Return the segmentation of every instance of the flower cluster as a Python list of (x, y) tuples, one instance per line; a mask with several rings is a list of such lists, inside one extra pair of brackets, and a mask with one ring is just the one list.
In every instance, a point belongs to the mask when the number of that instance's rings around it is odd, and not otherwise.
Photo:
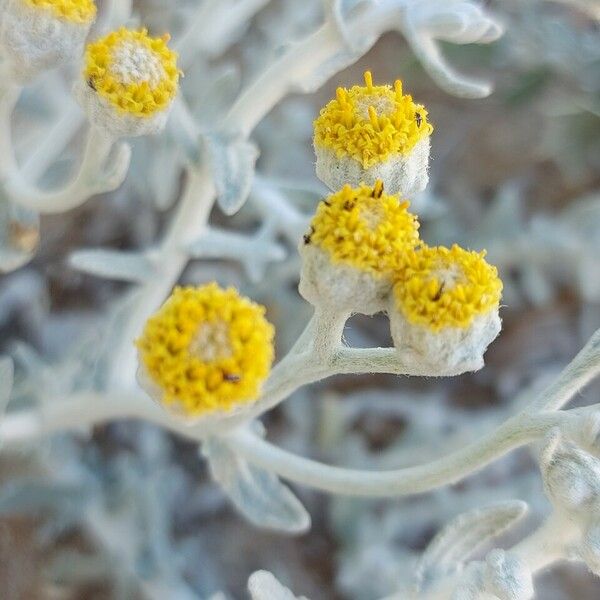
[(96, 15), (96, 6), (93, 0), (6, 0), (0, 15), (0, 46), (10, 68), (10, 77), (17, 81), (26, 81), (44, 70), (69, 62), (80, 55), (86, 38)]
[[(430, 247), (420, 239), (418, 217), (408, 211), (409, 201), (387, 190), (387, 183), (379, 178), (372, 183), (346, 184), (319, 203), (309, 229), (298, 244), (302, 262), (299, 292), (324, 315), (347, 316), (354, 312), (372, 314), (384, 310), (389, 316), (392, 336), (401, 361), (431, 375), (453, 373), (481, 367), (484, 351), (501, 329), (498, 313), (502, 284), (495, 269), (485, 261), (485, 255), (460, 248)], [(252, 405), (259, 397), (273, 359), (273, 329), (264, 317), (264, 308), (240, 297), (234, 289), (223, 290), (214, 283), (196, 288), (177, 288), (160, 310), (149, 319), (138, 343), (140, 369), (137, 376), (141, 385), (168, 410), (191, 421), (212, 416), (222, 417)], [(394, 151), (402, 157), (410, 155), (431, 133), (424, 109), (413, 104), (411, 98), (403, 95), (398, 81), (393, 92), (388, 86), (374, 87), (369, 74), (365, 76), (367, 88), (353, 88), (347, 93), (338, 92), (337, 107), (327, 106), (317, 121), (315, 139), (335, 145), (336, 156), (340, 154), (345, 134), (349, 140), (348, 155), (354, 161), (359, 148), (365, 147), (359, 163), (363, 166), (390, 155), (389, 148), (381, 141), (388, 138), (377, 127), (373, 112), (377, 106), (384, 131), (394, 126)], [(95, 92), (121, 112), (131, 111), (137, 119), (144, 119), (144, 99), (113, 95), (117, 79), (120, 91), (130, 89), (124, 78), (131, 77), (134, 55), (129, 49), (118, 58), (106, 49), (117, 47), (116, 40), (141, 43), (146, 50), (152, 46), (167, 61), (172, 57), (158, 41), (155, 46), (147, 41), (145, 31), (129, 35), (122, 30), (88, 50), (88, 73)], [(177, 80), (174, 61), (168, 70), (143, 58), (138, 63), (145, 82), (163, 80), (167, 72)], [(335, 118), (347, 123), (333, 138), (325, 132), (328, 120)], [(362, 110), (371, 115), (367, 126), (355, 116)], [(353, 143), (362, 127), (365, 133), (363, 146)], [(338, 106), (351, 105), (345, 113)], [(153, 86), (146, 82), (145, 93)]]
[(419, 239), (417, 217), (408, 211), (409, 202), (384, 193), (382, 181), (377, 181), (373, 187), (362, 184), (359, 188), (345, 187), (320, 203), (307, 233), (300, 243), (299, 249), (303, 260), (299, 290), (306, 299), (316, 306), (334, 307), (340, 311), (370, 314), (384, 310), (389, 314), (393, 339), (403, 354), (409, 349), (413, 360), (422, 365), (443, 369), (466, 363), (478, 364), (480, 355), (499, 332), (500, 324), (498, 313), (502, 284), (495, 268), (484, 261), (485, 252), (478, 253), (460, 248), (430, 247)]
[(138, 380), (147, 392), (169, 410), (188, 419), (199, 418), (217, 413), (229, 413), (257, 400), (263, 382), (269, 373), (274, 354), (273, 345), (274, 329), (265, 318), (265, 309), (238, 294), (235, 289), (223, 289), (212, 283), (203, 286), (176, 288), (172, 295), (148, 321), (137, 344), (140, 362)]
[(364, 76), (366, 86), (354, 86), (350, 89), (338, 88), (334, 99), (323, 108), (314, 124), (314, 145), (317, 158), (317, 176), (334, 191), (346, 183), (355, 186), (362, 182), (372, 184), (381, 178), (389, 192), (408, 194), (421, 191), (427, 183), (427, 165), (429, 157), (429, 137), (434, 129), (427, 119), (428, 113), (422, 105), (415, 104), (411, 96), (403, 94), (401, 80), (396, 80), (393, 89), (390, 85), (373, 86), (371, 73), (367, 71)]
[(92, 122), (118, 137), (139, 135), (158, 132), (164, 125), (172, 102), (177, 92), (180, 73), (177, 66), (177, 54), (168, 47), (169, 35), (155, 38), (149, 36), (147, 30), (130, 30), (123, 27), (89, 44), (85, 54), (85, 63), (81, 80), (76, 86), (76, 94)]
[[(303, 261), (299, 291), (313, 305), (345, 312), (373, 313), (383, 311), (388, 312), (393, 340), (405, 362), (426, 368), (431, 374), (450, 372), (460, 367), (479, 368), (486, 348), (500, 331), (499, 308), (502, 286), (496, 269), (485, 261), (485, 252), (478, 253), (460, 248), (430, 247), (418, 238), (418, 218), (407, 211), (409, 203), (396, 195), (409, 196), (426, 183), (431, 127), (425, 109), (403, 93), (400, 80), (393, 86), (373, 86), (371, 74), (366, 72), (365, 87), (354, 86), (350, 90), (338, 89), (336, 98), (324, 107), (315, 123), (315, 144), (318, 174), (330, 187), (342, 181), (343, 187), (320, 203), (308, 231), (299, 247)], [(428, 149), (424, 155), (419, 152), (419, 145)], [(371, 181), (376, 173), (384, 176)]]

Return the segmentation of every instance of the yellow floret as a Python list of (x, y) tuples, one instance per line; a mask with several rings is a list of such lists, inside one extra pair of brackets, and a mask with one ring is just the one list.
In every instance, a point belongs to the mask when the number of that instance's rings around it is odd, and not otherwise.
[(339, 158), (349, 156), (361, 163), (365, 169), (384, 161), (393, 155), (407, 155), (419, 141), (432, 133), (433, 127), (427, 120), (427, 112), (422, 105), (415, 104), (410, 95), (403, 95), (401, 81), (397, 80), (393, 90), (390, 85), (374, 86), (372, 82), (371, 73), (367, 71), (364, 76), (366, 87), (354, 86), (348, 90), (344, 88), (337, 88), (336, 98), (330, 101), (321, 111), (319, 116), (314, 123), (314, 144), (333, 150)]
[(168, 35), (158, 38), (151, 38), (145, 29), (137, 31), (122, 28), (88, 45), (85, 57), (85, 67), (83, 75), (89, 86), (121, 112), (138, 117), (150, 117), (167, 108), (177, 93), (180, 72), (177, 67), (177, 54), (167, 47)]
[(383, 185), (381, 181), (377, 181), (374, 186), (362, 185), (357, 188), (352, 188), (348, 185), (319, 204), (317, 211), (311, 223), (311, 231), (304, 239), (304, 243), (312, 243), (328, 252), (333, 263), (342, 263), (377, 276), (387, 275), (401, 263), (403, 254), (419, 242), (417, 217), (407, 211), (409, 201), (400, 201), (398, 197), (383, 193)]
[(196, 416), (217, 412), (227, 412), (240, 405), (251, 403), (258, 397), (263, 382), (269, 374), (274, 354), (273, 344), (274, 328), (265, 318), (265, 308), (241, 296), (234, 288), (223, 289), (214, 283), (196, 287), (179, 287), (158, 311), (147, 322), (141, 337), (136, 343), (142, 364), (153, 383), (162, 390), (162, 401), (189, 416)]
[(50, 11), (57, 19), (79, 24), (88, 24), (94, 19), (97, 11), (96, 6), (93, 0), (23, 0), (30, 6), (41, 9)]
[(439, 331), (445, 327), (467, 328), (476, 317), (498, 309), (503, 285), (496, 268), (485, 261), (485, 251), (479, 253), (464, 249), (454, 244), (451, 249), (444, 247), (422, 247), (406, 255), (406, 261), (398, 280), (394, 286), (394, 295), (396, 306), (410, 323), (427, 326), (431, 331)]

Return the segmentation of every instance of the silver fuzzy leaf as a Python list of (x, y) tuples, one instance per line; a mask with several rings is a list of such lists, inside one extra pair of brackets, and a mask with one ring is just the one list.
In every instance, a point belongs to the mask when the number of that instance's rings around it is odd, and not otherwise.
[(282, 484), (275, 475), (263, 469), (251, 465), (235, 453), (217, 437), (210, 437), (203, 444), (202, 452), (207, 459), (212, 477), (221, 487), (235, 506), (250, 522), (259, 527), (284, 531), (290, 533), (302, 533), (310, 527), (310, 516), (300, 502), (286, 486)]
[(522, 518), (527, 511), (527, 504), (518, 500), (511, 500), (468, 512), (460, 515), (448, 524), (431, 542), (421, 557), (417, 567), (417, 588), (426, 587), (432, 580), (449, 575), (455, 572), (487, 541), (497, 536)]
[(554, 430), (549, 434), (545, 445), (540, 454), (540, 467), (547, 495), (556, 508), (567, 511), (571, 515), (579, 514), (583, 516), (597, 510), (600, 506), (600, 461), (571, 442), (564, 440), (559, 430)]
[(157, 269), (151, 260), (143, 253), (101, 249), (102, 248), (79, 250), (72, 253), (69, 258), (70, 266), (80, 271), (100, 277), (122, 281), (142, 283), (149, 280), (157, 275)]
[(257, 571), (250, 576), (248, 583), (248, 587), (252, 600), (308, 600), (305, 598), (297, 598), (289, 589), (285, 587), (275, 578), (273, 574), (267, 571)]
[(7, 406), (11, 395), (13, 385), (14, 369), (13, 360), (9, 357), (0, 357), (0, 420)]
[(255, 165), (259, 152), (255, 144), (240, 136), (236, 136), (220, 133), (210, 133), (203, 136), (204, 146), (211, 169), (216, 188), (218, 204), (225, 214), (232, 215), (239, 211), (249, 196), (253, 182)]
[(525, 563), (516, 555), (501, 549), (494, 549), (486, 557), (484, 573), (484, 591), (502, 600), (530, 600), (534, 594), (532, 573)]

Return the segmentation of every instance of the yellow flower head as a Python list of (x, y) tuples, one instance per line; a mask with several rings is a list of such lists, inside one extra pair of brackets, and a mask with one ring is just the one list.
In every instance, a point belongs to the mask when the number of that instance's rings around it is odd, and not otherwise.
[(366, 169), (385, 161), (393, 155), (407, 155), (420, 140), (431, 134), (433, 127), (427, 120), (427, 112), (422, 105), (415, 104), (410, 95), (403, 95), (401, 80), (396, 80), (393, 90), (389, 85), (373, 86), (371, 74), (368, 70), (364, 76), (366, 87), (354, 86), (350, 89), (338, 88), (335, 99), (331, 100), (321, 111), (319, 116), (314, 123), (314, 145), (332, 149), (339, 158), (348, 156), (359, 162)]
[(137, 344), (141, 364), (152, 382), (161, 390), (161, 400), (164, 404), (189, 417), (229, 411), (240, 405), (253, 402), (258, 396), (263, 382), (269, 373), (274, 353), (273, 344), (274, 328), (265, 318), (265, 308), (239, 295), (234, 288), (222, 289), (215, 282), (198, 287), (180, 287), (175, 289), (172, 295), (148, 321)]
[(402, 274), (394, 286), (394, 297), (396, 306), (410, 323), (423, 325), (435, 333), (447, 327), (464, 328), (469, 327), (476, 317), (498, 309), (503, 285), (496, 268), (485, 261), (485, 251), (478, 253), (464, 249), (454, 244), (451, 249), (442, 246), (436, 247), (423, 247), (405, 256), (406, 261), (401, 272)]
[(84, 78), (90, 87), (122, 113), (138, 117), (150, 117), (166, 109), (176, 95), (180, 73), (177, 67), (177, 54), (167, 47), (168, 35), (158, 38), (150, 38), (146, 29), (134, 31), (123, 27), (90, 44), (86, 48)]
[(381, 181), (377, 181), (374, 186), (362, 185), (357, 188), (346, 186), (320, 203), (311, 223), (311, 231), (304, 238), (304, 244), (313, 243), (327, 252), (333, 263), (342, 263), (378, 276), (386, 275), (396, 268), (405, 252), (417, 245), (419, 224), (415, 215), (408, 212), (409, 201), (400, 201), (398, 197), (383, 193), (383, 185)]
[(94, 0), (23, 0), (28, 5), (35, 8), (49, 11), (56, 19), (78, 24), (88, 24), (95, 18), (97, 10)]

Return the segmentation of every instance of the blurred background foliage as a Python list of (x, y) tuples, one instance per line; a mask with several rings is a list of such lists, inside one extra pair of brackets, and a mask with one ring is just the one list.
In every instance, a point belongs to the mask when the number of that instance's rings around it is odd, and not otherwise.
[[(476, 249), (486, 248), (505, 282), (502, 334), (487, 353), (487, 367), (478, 373), (440, 380), (379, 376), (339, 376), (303, 390), (266, 417), (270, 437), (283, 446), (333, 464), (378, 469), (414, 464), (446, 453), (500, 421), (571, 358), (600, 323), (600, 44), (598, 26), (579, 5), (535, 0), (499, 0), (484, 3), (505, 22), (507, 33), (493, 45), (444, 46), (445, 55), (461, 70), (493, 79), (495, 90), (488, 99), (468, 100), (448, 96), (426, 75), (400, 35), (385, 35), (361, 61), (332, 78), (314, 96), (291, 95), (266, 117), (253, 136), (261, 151), (257, 169), (262, 180), (282, 182), (289, 204), (308, 215), (324, 191), (314, 174), (311, 122), (338, 85), (351, 86), (370, 68), (377, 83), (402, 78), (406, 90), (427, 107), (434, 126), (430, 187), (411, 202), (422, 221), (422, 237), (429, 243), (460, 243)], [(303, 489), (296, 490), (313, 517), (312, 531), (294, 539), (255, 529), (238, 516), (209, 477), (196, 447), (143, 423), (122, 422), (55, 437), (20, 452), (0, 455), (0, 595), (3, 599), (208, 598), (220, 591), (228, 598), (244, 598), (247, 578), (256, 568), (271, 570), (297, 593), (311, 598), (371, 600), (390, 593), (411, 574), (414, 560), (441, 525), (459, 513), (492, 500), (519, 497), (532, 505), (529, 529), (547, 510), (536, 465), (528, 449), (517, 451), (457, 485), (411, 499), (368, 500), (330, 497)], [(43, 393), (63, 393), (90, 385), (99, 339), (106, 342), (117, 322), (108, 320), (128, 286), (77, 272), (67, 264), (70, 252), (86, 246), (142, 250), (158, 239), (170, 217), (181, 186), (184, 157), (168, 131), (159, 138), (135, 140), (131, 173), (121, 190), (95, 198), (74, 212), (42, 218), (41, 248), (30, 264), (0, 278), (0, 345), (17, 363), (16, 404), (38, 402)], [(199, 122), (206, 128), (283, 47), (314, 29), (322, 18), (320, 1), (278, 0), (270, 3), (229, 39), (209, 40), (187, 71), (182, 90)], [(281, 236), (287, 259), (267, 265), (262, 277), (251, 281), (237, 261), (193, 261), (183, 276), (186, 283), (219, 278), (267, 305), (269, 317), (277, 326), (280, 355), (293, 342), (311, 312), (296, 291), (300, 263), (292, 241)], [(48, 93), (45, 77), (30, 88), (19, 107), (15, 124), (21, 157), (31, 155), (68, 88), (69, 73)], [(591, 600), (599, 596), (600, 584), (579, 565), (563, 565), (541, 578), (537, 596), (546, 600)], [(197, 5), (196, 1), (137, 0), (133, 11), (153, 31), (171, 30), (175, 40)], [(390, 344), (386, 318), (353, 317), (345, 335), (355, 345)], [(211, 222), (225, 228), (257, 232), (264, 220), (257, 188), (250, 203), (232, 219), (215, 210)], [(76, 135), (57, 165), (44, 178), (50, 182), (63, 176), (81, 141)], [(585, 390), (584, 397), (598, 397), (599, 384)]]

